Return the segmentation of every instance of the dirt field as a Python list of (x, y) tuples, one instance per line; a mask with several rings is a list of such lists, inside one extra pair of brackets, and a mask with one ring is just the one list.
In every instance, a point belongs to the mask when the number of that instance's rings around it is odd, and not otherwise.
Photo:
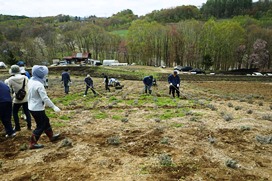
[(123, 181), (160, 181), (164, 180), (171, 181), (183, 180), (190, 181), (211, 180), (268, 181), (272, 180), (272, 96), (272, 84), (253, 82), (182, 82), (181, 99), (169, 97), (167, 82), (158, 82), (158, 86), (154, 87), (152, 96), (142, 95), (143, 87), (140, 81), (121, 81), (125, 86), (122, 91), (111, 88), (111, 93), (104, 92), (102, 79), (94, 79), (96, 90), (102, 95), (95, 98), (90, 90), (87, 97), (83, 97), (84, 86), (82, 77), (72, 77), (71, 95), (65, 96), (58, 77), (50, 76), (48, 94), (63, 111), (57, 114), (49, 108), (47, 109), (54, 131), (62, 133), (62, 139), (55, 143), (50, 143), (44, 134), (39, 141), (45, 148), (38, 150), (26, 150), (31, 132), (26, 130), (25, 122), (21, 119), (22, 130), (13, 139), (0, 138), (0, 180), (80, 180)]

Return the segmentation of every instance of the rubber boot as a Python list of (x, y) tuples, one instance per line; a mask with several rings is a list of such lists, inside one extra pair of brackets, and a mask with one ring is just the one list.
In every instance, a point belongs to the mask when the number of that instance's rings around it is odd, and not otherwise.
[(152, 94), (152, 90), (149, 90), (149, 94)]
[(44, 147), (44, 145), (40, 144), (37, 143), (37, 142), (39, 138), (40, 137), (38, 137), (33, 134), (32, 135), (30, 139), (30, 144), (29, 148), (32, 149), (39, 149)]
[(45, 132), (51, 142), (53, 142), (57, 140), (58, 140), (58, 139), (60, 136), (60, 134), (53, 134), (53, 131), (51, 130), (46, 130)]

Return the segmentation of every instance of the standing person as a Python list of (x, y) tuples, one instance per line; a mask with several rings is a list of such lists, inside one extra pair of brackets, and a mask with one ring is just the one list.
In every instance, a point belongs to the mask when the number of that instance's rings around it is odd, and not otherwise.
[(63, 82), (64, 86), (64, 90), (67, 95), (69, 92), (69, 87), (71, 83), (72, 83), (70, 79), (70, 75), (68, 71), (70, 70), (67, 69), (66, 68), (62, 74), (62, 80), (61, 81)]
[(60, 134), (53, 134), (53, 131), (48, 118), (45, 112), (45, 106), (51, 107), (55, 112), (60, 112), (60, 109), (56, 106), (54, 104), (47, 95), (44, 85), (44, 81), (45, 77), (48, 73), (48, 68), (45, 66), (41, 66), (35, 65), (32, 69), (32, 77), (29, 82), (28, 87), (28, 97), (29, 103), (28, 101), (29, 109), (31, 114), (34, 118), (36, 123), (36, 127), (30, 139), (30, 149), (36, 149), (43, 148), (44, 146), (40, 144), (37, 143), (42, 133), (45, 132), (51, 142), (55, 141), (59, 138)]
[(151, 75), (149, 76), (144, 77), (143, 82), (145, 86), (145, 92), (147, 95), (147, 91), (148, 89), (150, 95), (152, 92), (152, 88), (151, 90), (153, 83), (153, 76)]
[(176, 91), (178, 98), (180, 95), (180, 90), (179, 92), (180, 82), (180, 77), (178, 76), (178, 72), (175, 70), (172, 75), (171, 73), (168, 78), (169, 85), (170, 85), (169, 87), (170, 91), (169, 89), (169, 94), (171, 94), (172, 92), (172, 94), (175, 99), (175, 93)]
[(24, 97), (20, 99), (17, 98), (17, 96), (14, 96), (13, 101), (13, 116), (15, 124), (15, 131), (20, 131), (21, 129), (21, 127), (19, 121), (19, 117), (18, 115), (20, 107), (22, 107), (25, 115), (26, 116), (27, 128), (29, 130), (31, 130), (31, 116), (28, 109), (28, 99), (27, 95), (28, 89), (28, 77), (24, 75), (21, 75), (20, 67), (17, 65), (12, 65), (9, 71), (9, 73), (14, 76), (12, 76), (5, 81), (15, 95), (19, 92), (20, 89), (22, 89), (26, 91), (26, 93)]
[(93, 81), (89, 74), (88, 74), (86, 78), (85, 77), (84, 81), (86, 85), (86, 90), (85, 91), (84, 98), (86, 96), (89, 88), (91, 89), (94, 94), (95, 97), (96, 95), (96, 93), (93, 86)]
[(105, 85), (106, 92), (108, 90), (110, 93), (109, 84), (109, 78), (106, 74), (102, 73), (102, 74), (104, 78), (104, 82), (103, 82)]
[(0, 82), (0, 118), (5, 129), (6, 133), (6, 137), (12, 137), (16, 136), (16, 134), (12, 127), (11, 119), (12, 115), (12, 102), (11, 93), (9, 88), (6, 84), (1, 81)]

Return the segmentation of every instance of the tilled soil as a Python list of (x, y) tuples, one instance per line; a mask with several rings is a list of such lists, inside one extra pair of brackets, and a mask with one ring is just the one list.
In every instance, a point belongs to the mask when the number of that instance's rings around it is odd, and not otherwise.
[[(272, 136), (271, 107), (272, 84), (253, 82), (230, 83), (220, 82), (182, 82), (181, 98), (170, 99), (166, 82), (158, 82), (158, 86), (153, 88), (153, 94), (149, 96), (142, 96), (143, 86), (141, 81), (120, 81), (126, 86), (121, 90), (113, 90), (108, 93), (103, 88), (102, 79), (94, 79), (96, 89), (101, 96), (94, 97), (91, 91), (83, 98), (83, 92), (85, 88), (83, 84), (83, 77), (74, 77), (70, 95), (65, 96), (58, 77), (50, 76), (48, 94), (63, 112), (56, 114), (47, 108), (54, 132), (61, 132), (63, 138), (52, 144), (44, 134), (38, 142), (45, 145), (44, 149), (34, 150), (27, 149), (29, 137), (32, 133), (26, 130), (25, 121), (21, 121), (22, 131), (18, 132), (16, 137), (11, 139), (0, 137), (0, 166), (1, 180), (110, 180), (119, 181), (145, 180), (149, 181), (162, 180), (235, 180), (243, 181), (254, 180), (272, 180), (272, 151), (271, 142), (261, 143), (255, 138), (258, 136), (267, 137)], [(238, 89), (242, 85), (249, 88)], [(226, 121), (226, 116), (232, 117)], [(249, 109), (253, 113), (248, 113)]]

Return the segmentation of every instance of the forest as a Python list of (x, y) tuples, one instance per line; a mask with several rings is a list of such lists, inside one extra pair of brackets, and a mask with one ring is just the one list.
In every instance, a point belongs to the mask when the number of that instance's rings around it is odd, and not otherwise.
[(73, 52), (90, 52), (95, 60), (114, 59), (131, 64), (134, 63), (142, 65), (155, 65), (159, 66), (163, 64), (170, 67), (177, 65), (186, 66), (191, 66), (208, 70), (229, 70), (245, 68), (258, 68), (262, 71), (268, 71), (272, 66), (271, 54), (272, 50), (272, 3), (268, 1), (254, 3), (250, 0), (208, 0), (202, 7), (188, 6), (180, 6), (167, 9), (155, 10), (143, 16), (135, 15), (132, 10), (127, 9), (112, 15), (111, 17), (98, 17), (94, 16), (84, 17), (74, 17), (67, 15), (60, 15), (52, 17), (35, 17), (0, 15), (0, 59), (10, 66), (19, 60), (24, 60), (28, 66), (44, 63), (52, 64), (52, 59), (57, 58), (61, 59), (66, 56), (71, 56)]

